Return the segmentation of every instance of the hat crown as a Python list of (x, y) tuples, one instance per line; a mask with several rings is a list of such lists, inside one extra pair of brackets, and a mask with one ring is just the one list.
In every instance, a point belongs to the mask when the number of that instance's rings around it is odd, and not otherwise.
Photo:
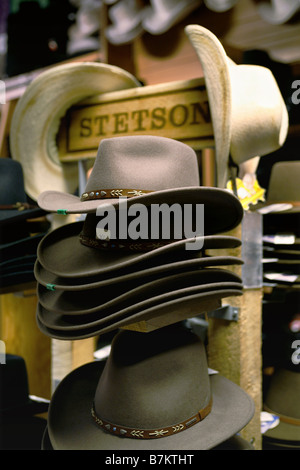
[(97, 387), (94, 400), (95, 412), (99, 418), (120, 426), (137, 429), (156, 429), (175, 425), (190, 418), (207, 405), (210, 400), (210, 387), (205, 350), (203, 344), (195, 334), (180, 325), (176, 324), (146, 334), (129, 331), (121, 331), (114, 337), (111, 353)]
[(17, 202), (26, 202), (27, 198), (25, 193), (23, 175), (23, 170), (21, 164), (18, 162), (9, 158), (0, 158), (0, 203), (5, 205), (8, 204), (14, 204)]
[(134, 189), (154, 191), (183, 187), (200, 186), (198, 163), (196, 154), (192, 148), (178, 141), (168, 138), (153, 136), (124, 136), (108, 139), (103, 139), (100, 143), (96, 160), (86, 187), (86, 192), (104, 189)]
[(297, 372), (286, 369), (280, 369), (275, 372), (266, 397), (265, 404), (272, 411), (291, 418), (300, 419), (300, 409), (299, 405), (300, 387), (300, 374), (299, 369)]

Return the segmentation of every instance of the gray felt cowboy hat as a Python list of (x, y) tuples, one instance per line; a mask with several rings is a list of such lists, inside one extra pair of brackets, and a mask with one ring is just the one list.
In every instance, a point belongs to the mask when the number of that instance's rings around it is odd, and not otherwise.
[[(80, 196), (54, 191), (44, 191), (38, 198), (38, 205), (46, 211), (66, 214), (95, 212), (99, 206), (111, 205), (119, 207), (123, 198), (126, 198), (127, 206), (137, 203), (146, 205), (163, 203), (170, 204), (176, 203), (185, 204), (191, 203), (198, 204), (203, 203), (208, 209), (211, 204), (217, 207), (223, 207), (218, 217), (214, 219), (214, 226), (213, 233), (226, 230), (240, 222), (242, 214), (241, 206), (237, 198), (232, 197), (229, 192), (219, 188), (205, 187), (200, 186), (199, 168), (196, 153), (191, 147), (174, 139), (149, 135), (141, 136), (127, 136), (104, 139), (100, 142), (96, 159), (84, 191)], [(218, 224), (227, 217), (228, 223), (219, 228)], [(206, 234), (212, 233), (210, 225), (206, 224)]]
[(165, 450), (208, 450), (225, 441), (243, 428), (251, 420), (254, 413), (254, 405), (252, 399), (237, 385), (218, 374), (209, 375), (204, 345), (199, 338), (188, 330), (177, 324), (171, 327), (163, 328), (147, 334), (125, 331), (120, 332), (114, 337), (108, 361), (97, 361), (85, 365), (73, 371), (62, 380), (56, 389), (50, 403), (48, 417), (48, 430), (50, 441), (54, 450)]

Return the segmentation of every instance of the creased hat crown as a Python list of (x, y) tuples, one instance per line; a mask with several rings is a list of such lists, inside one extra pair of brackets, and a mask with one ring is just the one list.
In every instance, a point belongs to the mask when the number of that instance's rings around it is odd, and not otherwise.
[(168, 138), (152, 136), (126, 136), (101, 140), (94, 167), (86, 186), (86, 192), (98, 189), (134, 189), (154, 191), (183, 187), (199, 186), (199, 172), (196, 153), (188, 146), (178, 141)]

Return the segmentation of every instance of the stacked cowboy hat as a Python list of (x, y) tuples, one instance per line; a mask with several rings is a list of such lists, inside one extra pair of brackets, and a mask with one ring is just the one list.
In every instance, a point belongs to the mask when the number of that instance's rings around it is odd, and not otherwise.
[[(38, 321), (43, 332), (59, 339), (72, 339), (88, 337), (140, 321), (181, 311), (201, 313), (201, 303), (243, 294), (240, 276), (217, 267), (221, 265), (242, 264), (241, 259), (236, 257), (205, 256), (207, 249), (232, 248), (240, 246), (240, 240), (235, 237), (223, 235), (241, 222), (243, 211), (239, 200), (225, 189), (200, 187), (196, 153), (185, 144), (168, 138), (149, 136), (128, 136), (101, 140), (95, 163), (84, 192), (81, 197), (54, 191), (44, 191), (37, 200), (40, 207), (47, 211), (69, 214), (86, 214), (84, 221), (67, 224), (51, 232), (40, 242), (35, 270), (39, 298)], [(142, 206), (148, 209), (163, 205), (171, 207), (175, 204), (184, 212), (186, 206), (193, 207), (204, 205), (203, 224), (198, 234), (188, 237), (180, 231), (181, 238), (175, 235), (177, 221), (170, 221), (170, 233), (165, 238), (161, 231), (153, 238), (139, 234), (140, 239), (133, 239), (127, 230), (129, 222), (121, 220), (124, 215)], [(121, 229), (127, 233), (121, 238), (115, 235), (108, 240), (99, 235), (99, 207), (103, 212), (110, 209)], [(151, 231), (156, 222), (150, 217)]]
[[(169, 138), (150, 136), (127, 136), (101, 140), (94, 166), (83, 194), (79, 197), (56, 191), (44, 191), (38, 199), (39, 206), (50, 212), (86, 214), (84, 221), (68, 224), (49, 233), (39, 244), (35, 272), (38, 283), (38, 299), (37, 320), (41, 331), (52, 338), (74, 340), (99, 335), (125, 327), (114, 336), (108, 361), (96, 361), (73, 371), (58, 386), (50, 403), (47, 436), (53, 449), (151, 449), (181, 448), (206, 449), (214, 448), (233, 436), (248, 423), (253, 415), (253, 401), (239, 387), (217, 374), (209, 377), (203, 341), (176, 319), (179, 313), (182, 319), (202, 313), (219, 305), (222, 298), (242, 294), (241, 277), (222, 267), (243, 262), (236, 256), (206, 256), (205, 249), (232, 248), (240, 246), (240, 239), (221, 234), (240, 224), (243, 213), (239, 200), (225, 189), (200, 187), (196, 152), (184, 144)], [(149, 208), (156, 204), (204, 205), (204, 232), (192, 238), (147, 240), (97, 238), (97, 216), (99, 210), (120, 213), (126, 201), (126, 211), (141, 206)], [(168, 324), (147, 333), (130, 331), (133, 323), (168, 317)], [(203, 243), (192, 250), (186, 249), (188, 244), (201, 239)], [(69, 425), (75, 414), (80, 431)], [(229, 401), (224, 408), (225, 395)]]
[(16, 285), (29, 283), (35, 281), (33, 269), (36, 258), (36, 254), (37, 246), (45, 234), (49, 225), (43, 218), (45, 212), (34, 203), (29, 202), (24, 188), (23, 171), (22, 167), (20, 163), (9, 158), (0, 158), (0, 265), (1, 272), (0, 281), (0, 287), (2, 291)]

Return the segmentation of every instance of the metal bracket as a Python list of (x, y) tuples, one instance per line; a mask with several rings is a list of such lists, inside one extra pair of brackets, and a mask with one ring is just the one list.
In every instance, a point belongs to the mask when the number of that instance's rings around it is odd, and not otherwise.
[(208, 317), (215, 318), (217, 318), (229, 321), (238, 321), (239, 313), (240, 309), (239, 307), (235, 307), (228, 305), (220, 307), (220, 308), (213, 311), (207, 313)]

